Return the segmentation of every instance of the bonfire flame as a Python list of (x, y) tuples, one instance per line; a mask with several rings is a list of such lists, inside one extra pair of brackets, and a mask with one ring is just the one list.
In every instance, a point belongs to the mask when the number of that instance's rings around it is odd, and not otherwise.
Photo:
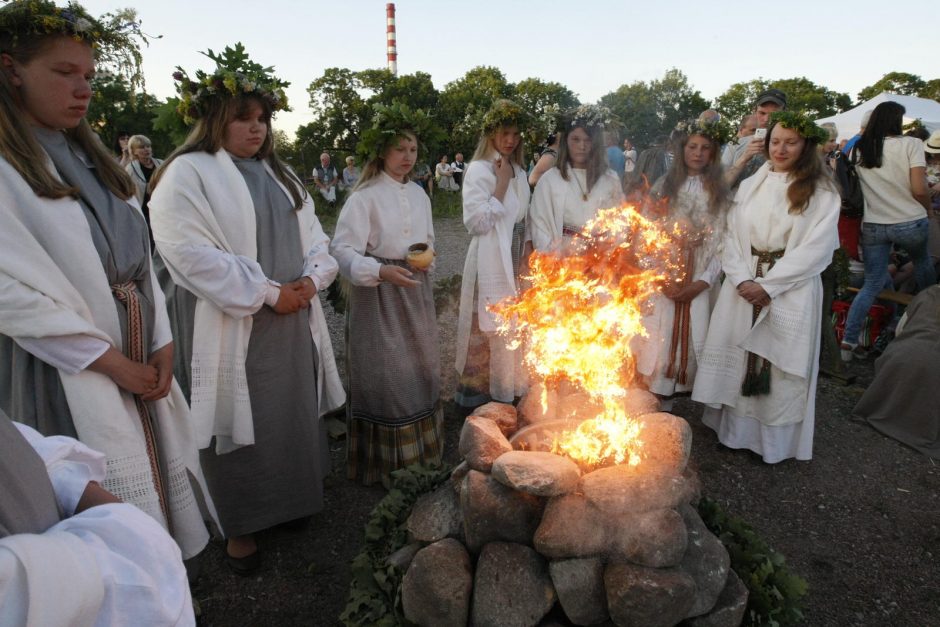
[(529, 276), (524, 279), (530, 285), (516, 297), (490, 307), (500, 321), (499, 332), (510, 338), (515, 346), (525, 345), (525, 361), (534, 379), (544, 382), (543, 390), (566, 381), (582, 389), (604, 407), (601, 415), (583, 422), (576, 430), (565, 433), (554, 442), (553, 450), (590, 466), (612, 463), (637, 465), (641, 457), (640, 424), (623, 410), (624, 400), (635, 375), (630, 341), (637, 336), (647, 336), (642, 323), (642, 306), (649, 296), (659, 289), (667, 276), (675, 276), (675, 246), (680, 228), (666, 228), (643, 217), (632, 204), (603, 210), (578, 233), (553, 251), (532, 253)]

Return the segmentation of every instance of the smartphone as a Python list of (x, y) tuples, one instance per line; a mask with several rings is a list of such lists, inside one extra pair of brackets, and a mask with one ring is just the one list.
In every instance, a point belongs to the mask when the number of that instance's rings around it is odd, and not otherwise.
[(757, 128), (754, 133), (753, 138), (755, 140), (763, 140), (766, 136), (767, 128)]

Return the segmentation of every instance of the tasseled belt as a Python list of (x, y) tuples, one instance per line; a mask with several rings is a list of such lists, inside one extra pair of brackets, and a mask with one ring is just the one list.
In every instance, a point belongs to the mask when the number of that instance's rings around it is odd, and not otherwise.
[[(770, 373), (771, 363), (763, 358), (759, 373), (757, 369), (757, 362), (758, 356), (748, 351), (747, 356), (747, 367), (745, 377), (742, 386), (742, 396), (753, 396), (770, 393)], [(764, 276), (763, 265), (768, 264), (768, 271), (774, 266), (777, 260), (783, 257), (785, 250), (769, 251), (759, 251), (751, 246), (751, 254), (757, 258), (755, 277), (760, 278)], [(762, 310), (762, 306), (754, 304), (752, 308), (752, 326)]]
[[(670, 353), (670, 360), (666, 370), (665, 376), (670, 379), (674, 378), (678, 384), (688, 385), (688, 365), (691, 307), (691, 301), (679, 302), (673, 301), (675, 312), (672, 333)], [(685, 253), (683, 261), (684, 265), (682, 277), (679, 287), (685, 287), (690, 284), (691, 275), (693, 271), (695, 251), (698, 245), (689, 244), (682, 249)], [(676, 368), (677, 352), (680, 365), (677, 372)]]
[[(138, 363), (145, 364), (149, 352), (144, 345), (144, 332), (140, 298), (135, 281), (129, 281), (124, 283), (111, 285), (111, 289), (117, 299), (125, 305), (127, 312), (127, 340), (124, 354), (130, 359)], [(163, 481), (152, 418), (148, 406), (136, 393), (134, 399), (141, 424), (155, 489), (158, 496), (161, 510), (172, 534), (172, 527), (166, 490)]]

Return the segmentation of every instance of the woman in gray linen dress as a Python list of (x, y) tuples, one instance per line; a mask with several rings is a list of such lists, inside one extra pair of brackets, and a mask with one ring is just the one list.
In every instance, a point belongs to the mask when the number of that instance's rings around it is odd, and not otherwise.
[[(343, 402), (317, 292), (330, 285), (338, 266), (328, 253), (328, 240), (313, 213), (313, 204), (300, 182), (274, 155), (270, 118), (283, 102), (275, 97), (281, 83), (260, 69), (247, 82), (237, 81), (235, 94), (224, 89), (211, 95), (189, 93), (181, 74), (181, 92), (198, 120), (186, 143), (173, 154), (156, 176), (150, 205), (154, 239), (173, 281), (174, 325), (185, 341), (184, 365), (190, 368), (191, 400), (203, 468), (227, 543), (228, 565), (241, 575), (260, 565), (255, 533), (282, 523), (312, 515), (323, 508), (322, 482), (330, 463), (324, 423), (319, 416)], [(214, 75), (222, 79), (232, 72), (250, 74), (253, 70), (213, 56), (219, 64)]]
[(125, 51), (134, 48), (133, 43), (100, 22), (75, 3), (63, 9), (50, 2), (13, 1), (0, 8), (0, 309), (0, 410), (48, 435), (70, 435), (107, 455), (105, 488), (144, 511), (172, 532), (186, 558), (195, 556), (209, 540), (190, 479), (202, 479), (186, 404), (172, 377), (173, 344), (160, 290), (154, 288), (146, 223), (133, 198), (134, 186), (83, 119), (92, 95), (90, 80), (96, 65), (96, 52), (108, 54), (118, 40)]

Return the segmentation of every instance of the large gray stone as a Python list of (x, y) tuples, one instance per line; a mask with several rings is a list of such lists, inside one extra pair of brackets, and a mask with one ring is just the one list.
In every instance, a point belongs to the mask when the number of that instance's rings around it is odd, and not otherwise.
[(476, 553), (488, 542), (502, 540), (524, 544), (531, 544), (533, 535), (540, 522), (543, 506), (542, 501), (537, 497), (516, 491), (503, 485), (487, 474), (472, 470), (466, 475), (461, 491), (460, 501), (464, 519), (464, 529), (466, 544), (471, 552)]
[(613, 622), (620, 626), (672, 627), (685, 617), (694, 600), (695, 584), (690, 576), (678, 569), (666, 569), (650, 568), (622, 563), (611, 563), (606, 567), (604, 576), (609, 613)]
[(416, 502), (406, 523), (406, 527), (410, 539), (426, 543), (431, 543), (449, 537), (461, 539), (463, 532), (463, 523), (457, 494), (449, 483), (446, 482), (432, 492), (421, 496)]
[[(474, 627), (534, 627), (550, 611), (556, 600), (556, 595), (545, 559), (530, 547), (506, 542), (491, 542), (484, 547), (478, 560), (474, 585), (472, 609), (472, 619)], [(439, 623), (457, 625), (462, 623)]]
[(512, 447), (495, 422), (489, 419), (475, 416), (468, 416), (462, 428), (459, 441), (459, 452), (471, 468), (483, 472), (489, 472), (495, 459), (504, 453), (511, 451)]
[(386, 563), (397, 568), (400, 572), (407, 572), (408, 568), (416, 553), (425, 546), (418, 542), (412, 542), (399, 549), (386, 558)]
[(603, 515), (590, 505), (583, 496), (576, 494), (569, 494), (550, 499), (534, 536), (533, 545), (541, 554), (553, 559), (587, 557), (603, 555), (607, 549), (607, 531)]
[(661, 568), (679, 565), (686, 551), (688, 539), (687, 530), (680, 514), (670, 508), (634, 514), (625, 514), (617, 516), (608, 516), (608, 553), (613, 560), (623, 560), (648, 567)]
[(604, 408), (603, 403), (584, 392), (575, 392), (562, 397), (558, 413), (560, 418), (569, 418), (581, 421), (596, 418), (604, 413)]
[(475, 409), (471, 415), (489, 419), (494, 421), (499, 427), (504, 436), (508, 438), (518, 429), (518, 416), (516, 408), (511, 404), (495, 402), (489, 402)]
[(688, 616), (697, 616), (709, 612), (715, 604), (726, 584), (730, 567), (730, 558), (723, 544), (708, 529), (695, 509), (688, 505), (682, 505), (679, 510), (688, 532), (688, 545), (680, 565), (681, 569), (692, 577), (696, 584), (695, 601), (689, 611)]
[(686, 492), (685, 479), (681, 476), (646, 471), (642, 464), (638, 467), (623, 465), (605, 467), (582, 476), (579, 482), (578, 490), (597, 508), (613, 514), (634, 513), (675, 507), (681, 502)]
[(546, 390), (544, 383), (538, 382), (532, 385), (521, 400), (517, 408), (519, 417), (527, 424), (532, 424), (554, 420), (561, 417), (558, 413), (559, 397), (557, 390), (550, 388)]
[(593, 625), (604, 622), (609, 618), (604, 583), (604, 566), (600, 558), (587, 558), (552, 561), (549, 565), (550, 574), (561, 605), (567, 617), (576, 625)]
[(444, 539), (421, 550), (416, 554), (402, 581), (402, 604), (405, 616), (409, 621), (423, 627), (437, 627), (443, 625), (466, 625), (469, 613), (473, 576), (470, 557), (461, 543), (453, 539)]
[(685, 480), (685, 492), (682, 498), (682, 502), (696, 507), (701, 499), (702, 495), (702, 483), (697, 472), (689, 466), (683, 471), (682, 475)]
[(580, 473), (578, 466), (568, 458), (550, 453), (534, 451), (510, 451), (497, 458), (492, 467), (492, 476), (503, 484), (517, 490), (538, 496), (554, 496), (570, 492), (577, 486)]
[(681, 475), (687, 465), (691, 450), (692, 436), (691, 428), (685, 420), (674, 415), (662, 412), (644, 414), (638, 418), (642, 424), (640, 438), (643, 442), (643, 458), (639, 466), (650, 471), (658, 471), (665, 474)]
[(728, 574), (727, 582), (713, 608), (709, 613), (684, 620), (682, 625), (688, 627), (740, 627), (746, 611), (749, 592), (745, 584), (732, 569)]

